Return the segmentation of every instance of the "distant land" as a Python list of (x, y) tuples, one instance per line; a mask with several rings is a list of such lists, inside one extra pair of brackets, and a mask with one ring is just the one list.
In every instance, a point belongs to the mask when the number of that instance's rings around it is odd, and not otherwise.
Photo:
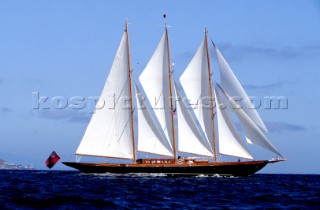
[(12, 163), (10, 163), (4, 160), (0, 159), (0, 170), (4, 169), (5, 170), (34, 170), (34, 169), (32, 165), (23, 165), (19, 164), (19, 165)]

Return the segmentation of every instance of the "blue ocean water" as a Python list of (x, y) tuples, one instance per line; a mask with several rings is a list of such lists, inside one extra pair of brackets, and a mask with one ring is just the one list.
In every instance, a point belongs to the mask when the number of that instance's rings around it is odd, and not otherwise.
[(250, 177), (238, 177), (232, 178), (211, 176), (185, 177), (174, 177), (138, 174), (139, 175), (85, 174), (74, 171), (26, 171), (0, 170), (0, 209), (32, 209), (36, 208), (59, 209), (71, 209), (75, 208), (88, 209), (157, 209), (161, 208), (188, 209), (219, 209), (224, 208), (239, 209), (278, 208), (301, 209), (320, 209), (320, 175), (292, 175), (256, 174)]

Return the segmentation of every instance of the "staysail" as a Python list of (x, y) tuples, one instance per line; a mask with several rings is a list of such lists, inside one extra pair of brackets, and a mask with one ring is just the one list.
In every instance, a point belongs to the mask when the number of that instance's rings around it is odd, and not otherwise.
[(206, 46), (206, 40), (204, 39), (201, 44), (196, 53), (187, 67), (179, 79), (182, 86), (197, 119), (201, 127), (205, 134), (208, 144), (212, 145), (213, 140), (212, 121), (212, 115), (210, 93), (210, 84), (208, 72), (208, 58)]
[(224, 91), (231, 97), (236, 97), (240, 100), (238, 101), (237, 99), (236, 105), (242, 107), (245, 112), (254, 123), (267, 132), (267, 129), (264, 123), (260, 117), (256, 110), (251, 103), (251, 101), (244, 90), (240, 83), (236, 77), (228, 64), (222, 55), (219, 49), (215, 46), (218, 61), (220, 69), (220, 76), (221, 86)]
[(207, 140), (203, 136), (195, 120), (192, 115), (190, 108), (186, 104), (176, 84), (175, 85), (176, 105), (176, 109), (178, 121), (178, 151), (183, 152), (205, 156), (210, 156), (210, 157), (214, 156), (212, 149)]
[(137, 111), (138, 115), (138, 151), (151, 153), (160, 155), (169, 156), (173, 157), (173, 152), (168, 141), (159, 129), (156, 123), (151, 114), (149, 109), (144, 100), (139, 89), (136, 84), (135, 88), (136, 88)]
[(95, 156), (119, 158), (129, 159), (133, 159), (133, 146), (131, 120), (131, 109), (128, 102), (131, 98), (130, 93), (129, 71), (128, 58), (129, 55), (128, 50), (128, 46), (127, 31), (125, 31), (123, 36), (105, 85), (97, 104), (95, 112), (92, 117), (81, 142), (76, 152), (76, 155), (82, 155)]
[(229, 112), (227, 108), (221, 99), (219, 94), (215, 88), (214, 94), (215, 92), (215, 96), (217, 115), (218, 128), (219, 140), (219, 153), (221, 154), (238, 157), (249, 159), (253, 159), (245, 143), (242, 139), (235, 126), (230, 116)]
[(222, 92), (226, 98), (233, 108), (234, 113), (236, 114), (238, 118), (242, 128), (245, 134), (247, 142), (251, 144), (254, 144), (268, 150), (281, 157), (283, 157), (281, 154), (271, 143), (259, 128), (253, 121), (246, 113), (243, 109), (239, 108), (234, 108), (239, 106), (238, 105), (220, 86), (221, 93)]
[(168, 59), (168, 41), (166, 37), (166, 33), (164, 33), (153, 55), (149, 61), (147, 65), (139, 77), (139, 80), (155, 114), (167, 139), (168, 139), (171, 147), (173, 143), (172, 124), (172, 118), (170, 108), (171, 107), (170, 100), (170, 87)]

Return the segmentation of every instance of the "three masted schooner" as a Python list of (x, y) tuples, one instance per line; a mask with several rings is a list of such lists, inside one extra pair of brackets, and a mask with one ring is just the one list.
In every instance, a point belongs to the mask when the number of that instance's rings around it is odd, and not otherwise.
[[(213, 43), (220, 69), (220, 84), (213, 82), (210, 64), (210, 54), (207, 28), (205, 32), (205, 36), (193, 58), (179, 79), (181, 86), (188, 100), (188, 104), (184, 99), (182, 92), (176, 82), (173, 81), (167, 23), (165, 23), (165, 31), (154, 53), (139, 78), (143, 92), (137, 85), (132, 83), (132, 71), (130, 61), (130, 50), (128, 24), (126, 20), (124, 33), (101, 95), (96, 106), (101, 108), (95, 110), (81, 142), (75, 154), (79, 156), (89, 156), (132, 160), (132, 162), (107, 163), (85, 162), (62, 162), (66, 165), (86, 173), (159, 173), (171, 175), (199, 175), (248, 176), (257, 172), (269, 163), (284, 161), (283, 157), (269, 141), (261, 130), (267, 131), (266, 127), (249, 100), (234, 101), (234, 95), (243, 99), (248, 99), (247, 95), (217, 47)], [(277, 159), (267, 160), (254, 160), (246, 144), (230, 116), (232, 111), (237, 117), (248, 143), (257, 145), (270, 151), (277, 155)], [(218, 158), (222, 155), (230, 156), (243, 159), (242, 161), (222, 161)], [(137, 154), (152, 154), (157, 158), (137, 158)], [(135, 87), (136, 109), (133, 103), (133, 85)], [(178, 154), (192, 154), (198, 157), (182, 157)], [(136, 126), (133, 119), (136, 113), (138, 121)]]

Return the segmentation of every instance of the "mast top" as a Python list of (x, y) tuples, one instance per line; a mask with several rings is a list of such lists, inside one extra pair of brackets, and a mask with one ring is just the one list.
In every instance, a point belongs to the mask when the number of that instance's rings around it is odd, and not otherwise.
[(128, 19), (126, 17), (125, 22), (125, 31), (128, 31)]
[(165, 25), (166, 31), (167, 29), (167, 23), (166, 18), (166, 14), (163, 14), (163, 17)]
[(208, 30), (206, 26), (205, 28), (205, 33), (206, 37), (208, 33)]

